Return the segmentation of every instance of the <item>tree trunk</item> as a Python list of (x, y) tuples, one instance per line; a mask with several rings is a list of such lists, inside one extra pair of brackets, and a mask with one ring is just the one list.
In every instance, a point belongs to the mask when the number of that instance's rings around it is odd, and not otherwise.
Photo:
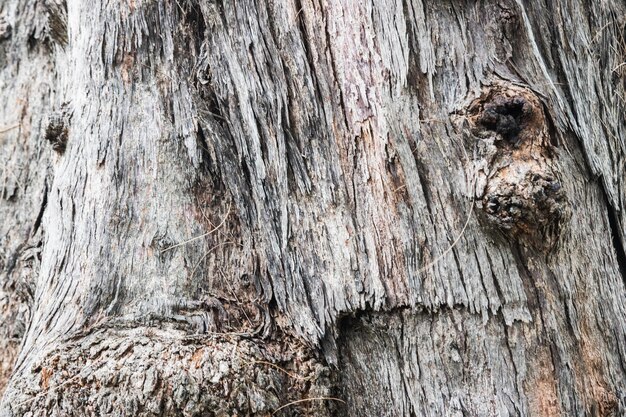
[(282, 0), (140, 0), (97, 2), (77, 0), (1, 0), (0, 9), (1, 108), (0, 115), (0, 384), (2, 416), (231, 416), (235, 415), (396, 416), (605, 416), (626, 414), (626, 4), (622, 1), (546, 0), (425, 1)]

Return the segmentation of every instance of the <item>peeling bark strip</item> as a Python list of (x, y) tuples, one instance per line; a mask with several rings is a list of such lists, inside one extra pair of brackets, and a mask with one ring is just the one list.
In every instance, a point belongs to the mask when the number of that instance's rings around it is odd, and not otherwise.
[(624, 2), (487, 0), (479, 2), (406, 0), (162, 1), (5, 0), (0, 7), (0, 127), (0, 155), (0, 391), (0, 416), (88, 415), (425, 416), (589, 416), (626, 414), (626, 298), (623, 249), (626, 245), (626, 95), (624, 79), (626, 8)]

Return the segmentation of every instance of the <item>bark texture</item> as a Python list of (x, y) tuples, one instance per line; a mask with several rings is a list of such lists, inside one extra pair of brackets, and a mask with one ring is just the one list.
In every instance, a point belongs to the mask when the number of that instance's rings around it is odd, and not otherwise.
[(0, 415), (219, 415), (478, 416), (605, 416), (626, 414), (626, 131), (626, 4), (618, 1), (548, 0), (421, 1), (415, 0), (156, 1), (4, 0), (0, 2), (1, 119), (0, 284)]

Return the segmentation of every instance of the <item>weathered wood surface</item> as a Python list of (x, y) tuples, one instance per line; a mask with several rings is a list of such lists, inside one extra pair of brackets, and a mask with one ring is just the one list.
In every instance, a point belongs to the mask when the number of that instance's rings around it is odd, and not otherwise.
[(420, 416), (601, 416), (626, 414), (626, 253), (626, 165), (626, 5), (619, 1), (361, 1), (335, 0), (153, 1), (6, 0), (0, 3), (1, 118), (0, 155), (3, 165), (0, 212), (0, 390), (5, 386), (0, 415), (267, 415), (293, 400), (334, 397), (345, 401), (312, 399), (280, 409), (281, 415)]

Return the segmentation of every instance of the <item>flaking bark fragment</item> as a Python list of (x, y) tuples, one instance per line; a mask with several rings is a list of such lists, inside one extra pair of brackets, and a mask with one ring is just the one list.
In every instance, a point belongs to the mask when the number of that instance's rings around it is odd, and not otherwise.
[(62, 46), (66, 45), (68, 40), (67, 29), (67, 5), (65, 0), (48, 0), (44, 2), (48, 13), (47, 33), (50, 38)]
[(62, 155), (65, 151), (68, 139), (71, 116), (68, 105), (66, 104), (61, 106), (60, 110), (53, 112), (48, 116), (48, 123), (44, 135), (44, 139), (50, 143), (54, 151)]
[(0, 15), (0, 41), (4, 41), (10, 39), (12, 32), (12, 27), (6, 19), (6, 16), (2, 15)]

